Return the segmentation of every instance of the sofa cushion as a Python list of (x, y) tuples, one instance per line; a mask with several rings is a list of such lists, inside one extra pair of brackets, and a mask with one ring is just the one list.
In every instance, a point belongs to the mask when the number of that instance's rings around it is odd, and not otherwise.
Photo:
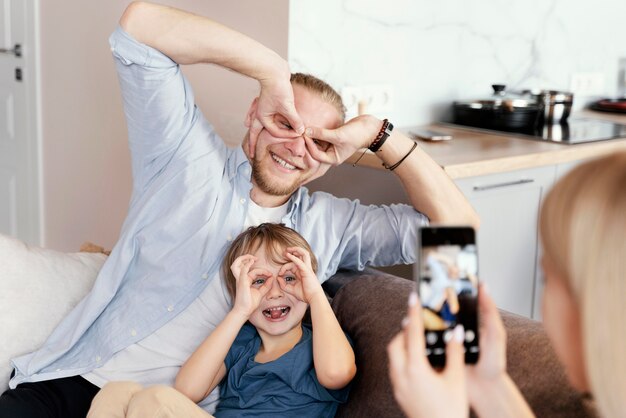
[(41, 345), (59, 322), (84, 296), (90, 289), (100, 269), (106, 258), (105, 254), (89, 253), (66, 253), (29, 246), (19, 240), (0, 234), (0, 329), (2, 334), (0, 338), (0, 394), (6, 389), (11, 371), (10, 359), (35, 350)]
[[(337, 417), (358, 417), (371, 416), (400, 417), (404, 416), (394, 399), (388, 372), (389, 365), (386, 347), (389, 342), (401, 329), (401, 321), (406, 316), (408, 296), (415, 286), (411, 281), (370, 269), (365, 272), (340, 272), (324, 284), (325, 288), (334, 295), (332, 306), (342, 327), (354, 341), (357, 370), (348, 402), (339, 407)], [(507, 351), (508, 371), (537, 416), (556, 417), (582, 417), (587, 415), (580, 398), (569, 386), (563, 370), (551, 348), (548, 338), (539, 322), (501, 311), (507, 334)]]

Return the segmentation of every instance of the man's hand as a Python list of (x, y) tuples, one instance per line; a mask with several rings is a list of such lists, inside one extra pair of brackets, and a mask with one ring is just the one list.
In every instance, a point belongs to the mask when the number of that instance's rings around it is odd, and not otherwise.
[(299, 300), (309, 304), (316, 294), (324, 293), (319, 281), (311, 266), (311, 260), (309, 252), (299, 247), (288, 247), (285, 252), (286, 256), (291, 262), (283, 266), (279, 273), (279, 284), (282, 290), (292, 295)]
[(236, 280), (236, 292), (235, 301), (233, 309), (241, 313), (247, 318), (257, 309), (260, 304), (261, 300), (270, 289), (272, 285), (273, 278), (271, 272), (264, 269), (250, 269), (256, 260), (255, 256), (248, 254), (237, 257), (231, 266), (231, 270)]
[[(327, 129), (316, 127), (307, 127), (304, 138), (308, 149), (313, 158), (320, 162), (335, 165), (339, 165), (359, 149), (368, 147), (376, 137), (382, 126), (382, 121), (375, 117), (370, 115), (361, 115), (352, 119), (340, 127), (335, 129)], [(331, 146), (323, 146), (325, 142)]]
[[(256, 111), (250, 127), (250, 132), (248, 144), (250, 155), (254, 157), (254, 154), (258, 137), (263, 128), (267, 129), (270, 134), (275, 137), (279, 137), (294, 138), (304, 133), (304, 125), (295, 108), (293, 89), (289, 79), (285, 81), (281, 80), (273, 80), (261, 81), (261, 92), (256, 105)], [(288, 125), (278, 122), (276, 116), (281, 115), (288, 121)]]

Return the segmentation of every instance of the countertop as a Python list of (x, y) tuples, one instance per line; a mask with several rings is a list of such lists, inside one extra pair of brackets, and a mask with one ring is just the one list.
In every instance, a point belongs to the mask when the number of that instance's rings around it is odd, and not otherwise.
[[(571, 145), (525, 139), (512, 136), (458, 128), (443, 124), (433, 124), (420, 127), (452, 134), (454, 139), (449, 141), (433, 142), (417, 140), (418, 144), (453, 178), (462, 178), (561, 163), (600, 156), (619, 150), (626, 150), (626, 137), (617, 139)], [(585, 110), (575, 113), (571, 117), (601, 119), (626, 124), (626, 115)], [(368, 150), (357, 165), (383, 169), (380, 160)], [(351, 163), (361, 155), (362, 151), (349, 158), (346, 162)], [(401, 127), (400, 131), (406, 132), (415, 127)]]

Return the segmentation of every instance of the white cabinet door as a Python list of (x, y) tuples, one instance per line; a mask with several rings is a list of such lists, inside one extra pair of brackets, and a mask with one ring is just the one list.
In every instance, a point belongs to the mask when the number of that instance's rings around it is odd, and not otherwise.
[(456, 183), (477, 211), (481, 219), (481, 226), (477, 236), (479, 256), (479, 272), (481, 279), (488, 283), (490, 292), (500, 308), (528, 317), (533, 317), (537, 276), (537, 257), (538, 253), (537, 226), (539, 208), (546, 191), (552, 185), (555, 175), (555, 165), (497, 174), (460, 179)]

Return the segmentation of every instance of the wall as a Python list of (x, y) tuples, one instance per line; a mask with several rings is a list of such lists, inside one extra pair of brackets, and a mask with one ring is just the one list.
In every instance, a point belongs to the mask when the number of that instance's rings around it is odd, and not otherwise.
[[(130, 164), (126, 140), (127, 136), (118, 83), (107, 40), (128, 2), (117, 0), (102, 1), (68, 0), (62, 2), (40, 1), (41, 99), (42, 118), (44, 245), (58, 250), (76, 251), (82, 242), (91, 241), (109, 248), (115, 243), (126, 212), (131, 191)], [(257, 90), (257, 83), (227, 71), (206, 66), (185, 69), (194, 86), (199, 106), (231, 145), (239, 142), (244, 132), (243, 117)], [(240, 0), (231, 3), (215, 0), (172, 0), (165, 3), (216, 19), (259, 40), (287, 57), (288, 0), (257, 1), (253, 0)]]
[[(493, 82), (505, 83), (512, 88), (538, 87), (569, 90), (572, 73), (604, 73), (605, 83), (599, 94), (613, 96), (617, 94), (618, 60), (626, 57), (626, 44), (623, 33), (623, 18), (626, 14), (626, 3), (622, 0), (608, 0), (598, 3), (581, 0), (473, 1), (447, 0), (434, 2), (425, 0), (393, 0), (382, 2), (371, 0), (321, 0), (310, 2), (293, 0), (290, 4), (289, 60), (294, 70), (310, 72), (324, 78), (338, 89), (348, 85), (388, 83), (393, 87), (393, 111), (386, 113), (398, 126), (421, 124), (448, 118), (451, 102), (457, 99), (471, 99), (490, 95)], [(591, 97), (578, 97), (574, 105), (581, 106)]]

